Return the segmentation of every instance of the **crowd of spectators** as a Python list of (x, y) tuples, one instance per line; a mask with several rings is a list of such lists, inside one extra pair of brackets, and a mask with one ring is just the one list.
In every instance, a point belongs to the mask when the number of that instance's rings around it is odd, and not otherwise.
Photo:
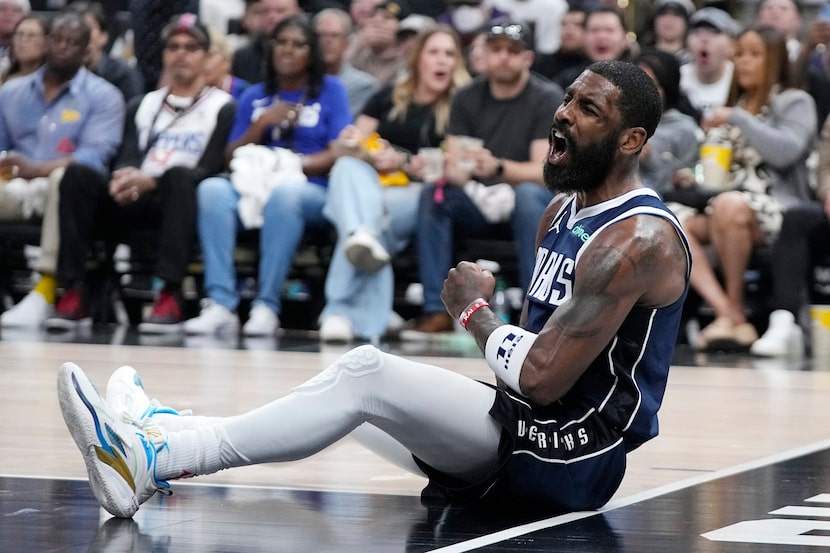
[[(336, 238), (326, 281), (320, 335), (324, 341), (376, 340), (392, 330), (393, 258), (404, 250), (417, 257), (423, 292), (422, 315), (407, 323), (400, 337), (418, 338), (455, 329), (440, 300), (441, 282), (456, 259), (457, 241), (469, 236), (514, 240), (518, 288), (533, 286), (536, 222), (553, 194), (541, 183), (550, 122), (570, 83), (591, 63), (611, 59), (635, 62), (657, 82), (664, 102), (663, 120), (641, 157), (641, 179), (671, 204), (687, 231), (696, 257), (690, 285), (715, 313), (692, 345), (702, 350), (741, 349), (774, 356), (804, 353), (803, 311), (809, 296), (809, 269), (830, 252), (828, 233), (830, 167), (830, 3), (784, 0), (737, 3), (690, 0), (634, 1), (626, 12), (605, 0), (447, 0), (438, 3), (407, 0), (188, 0), (109, 3), (69, 1), (60, 10), (34, 9), (28, 0), (0, 0), (0, 178), (0, 222), (27, 222), (42, 225), (36, 282), (30, 293), (0, 315), (1, 326), (72, 328), (93, 318), (85, 270), (93, 239), (113, 246), (133, 227), (152, 227), (161, 233), (155, 302), (138, 328), (143, 332), (274, 334), (281, 326), (282, 292), (296, 249), (310, 227), (329, 229)], [(759, 247), (773, 251), (771, 272), (776, 291), (768, 326), (749, 320), (743, 276)], [(239, 231), (260, 229), (257, 296), (243, 325), (236, 311), (240, 298), (233, 253)], [(180, 288), (196, 242), (204, 259), (204, 299), (199, 315), (189, 321)], [(785, 278), (788, 268), (798, 268), (797, 285)]]

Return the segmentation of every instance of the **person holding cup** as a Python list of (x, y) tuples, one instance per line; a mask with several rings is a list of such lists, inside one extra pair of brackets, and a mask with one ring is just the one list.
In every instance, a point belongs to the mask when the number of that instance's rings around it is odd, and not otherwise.
[(443, 179), (443, 153), (439, 147), (445, 138), (450, 112), (450, 101), (456, 90), (470, 79), (465, 67), (462, 48), (455, 32), (447, 25), (436, 25), (421, 32), (409, 58), (406, 77), (392, 86), (385, 87), (370, 98), (353, 125), (343, 130), (334, 146), (339, 157), (331, 170), (324, 213), (337, 230), (338, 240), (327, 274), (325, 289), (327, 303), (321, 314), (320, 339), (327, 342), (349, 342), (356, 336), (373, 340), (383, 335), (392, 311), (394, 285), (390, 257), (407, 246), (415, 230), (420, 182), (434, 182)]
[[(813, 146), (816, 124), (815, 102), (806, 92), (791, 87), (785, 35), (770, 27), (748, 27), (736, 39), (735, 70), (727, 104), (707, 111), (701, 125), (709, 137), (717, 134), (722, 143), (728, 143), (732, 151), (728, 190), (713, 196), (702, 211), (683, 221), (695, 260), (691, 275), (691, 285), (714, 310), (715, 320), (701, 331), (698, 346), (702, 350), (748, 349), (758, 337), (756, 330), (747, 320), (744, 308), (744, 275), (756, 247), (773, 244), (781, 229), (782, 215), (786, 209), (810, 197), (806, 160)], [(724, 282), (719, 281), (704, 249), (704, 245), (711, 245)]]
[(445, 310), (440, 294), (447, 271), (453, 266), (454, 240), (456, 236), (507, 237), (512, 235), (516, 248), (520, 286), (527, 288), (535, 265), (536, 225), (553, 194), (543, 186), (542, 167), (548, 151), (549, 120), (564, 96), (559, 86), (530, 72), (534, 57), (532, 36), (527, 25), (501, 19), (487, 28), (485, 42), (485, 72), (457, 94), (453, 102), (447, 140), (447, 165), (446, 183), (429, 183), (421, 193), (417, 229), (420, 279), (424, 287), (423, 313), (400, 334), (403, 339), (419, 340), (436, 333), (453, 331), (454, 323)]

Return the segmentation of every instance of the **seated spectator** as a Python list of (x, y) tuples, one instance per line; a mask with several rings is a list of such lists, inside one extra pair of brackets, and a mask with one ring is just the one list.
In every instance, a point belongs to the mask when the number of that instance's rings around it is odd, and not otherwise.
[(640, 155), (640, 175), (644, 184), (656, 190), (664, 199), (672, 197), (676, 187), (687, 184), (681, 182), (677, 175), (678, 171), (692, 169), (696, 163), (703, 132), (694, 119), (676, 108), (684, 99), (679, 89), (680, 73), (680, 63), (673, 54), (661, 50), (653, 49), (643, 51), (635, 60), (642, 69), (655, 80), (663, 102), (663, 112), (655, 133), (646, 144)]
[(804, 333), (798, 323), (799, 316), (804, 305), (811, 269), (819, 257), (830, 254), (830, 158), (830, 117), (823, 124), (817, 173), (817, 202), (802, 202), (790, 208), (784, 213), (781, 231), (774, 245), (772, 259), (773, 295), (770, 303), (773, 309), (770, 315), (768, 328), (759, 340), (753, 343), (750, 349), (752, 354), (767, 357), (801, 357), (805, 351)]
[(249, 38), (249, 43), (236, 50), (233, 57), (231, 73), (236, 76), (250, 83), (257, 83), (263, 80), (263, 71), (269, 61), (267, 56), (271, 49), (267, 42), (277, 24), (287, 18), (301, 13), (297, 0), (245, 0), (245, 11), (242, 24)]
[(348, 48), (346, 58), (351, 65), (374, 76), (378, 81), (380, 85), (392, 84), (399, 75), (405, 63), (397, 36), (401, 21), (412, 12), (405, 0), (386, 0), (376, 5), (373, 14), (358, 31)]
[[(278, 23), (272, 36), (265, 81), (251, 85), (240, 98), (226, 157), (233, 157), (231, 178), (217, 177), (204, 180), (198, 188), (198, 229), (205, 267), (205, 286), (207, 298), (198, 317), (185, 321), (185, 331), (190, 334), (208, 334), (237, 329), (239, 322), (235, 311), (239, 302), (233, 256), (238, 229), (261, 226), (258, 290), (242, 332), (247, 336), (272, 336), (279, 327), (280, 295), (294, 255), (307, 225), (328, 228), (328, 223), (322, 211), (326, 198), (327, 176), (336, 158), (331, 144), (351, 121), (346, 90), (337, 78), (326, 74), (316, 34), (306, 16), (292, 16)], [(255, 163), (262, 153), (272, 163), (277, 152), (286, 163), (280, 175), (268, 173)], [(245, 175), (259, 176), (259, 182), (245, 182)]]
[[(326, 305), (321, 316), (320, 336), (323, 341), (349, 341), (355, 336), (373, 339), (384, 335), (392, 311), (394, 284), (390, 257), (406, 247), (416, 228), (418, 198), (423, 178), (441, 178), (443, 170), (432, 176), (425, 166), (426, 160), (417, 155), (420, 148), (438, 148), (445, 137), (450, 115), (451, 98), (457, 89), (469, 81), (458, 37), (448, 26), (440, 25), (427, 30), (419, 35), (404, 78), (395, 85), (386, 87), (371, 98), (353, 127), (347, 127), (335, 145), (344, 152), (332, 169), (324, 213), (337, 229), (338, 241), (326, 280)], [(354, 143), (361, 144), (375, 133), (379, 134), (381, 148), (371, 151)], [(401, 180), (391, 183), (389, 178), (395, 175)]]
[(44, 19), (35, 15), (29, 15), (20, 20), (13, 35), (10, 53), (10, 65), (0, 78), (0, 82), (4, 83), (14, 78), (33, 73), (45, 63), (47, 48), (48, 22)]
[(680, 63), (684, 64), (690, 61), (690, 57), (686, 49), (688, 27), (690, 16), (697, 10), (691, 0), (658, 0), (655, 4), (655, 10), (652, 24), (653, 36), (653, 46), (657, 49), (675, 55)]
[(91, 31), (91, 37), (85, 62), (86, 67), (95, 74), (105, 79), (117, 87), (127, 101), (144, 93), (143, 77), (139, 71), (122, 60), (108, 55), (105, 49), (109, 41), (109, 24), (105, 10), (100, 2), (93, 2), (79, 1), (71, 3), (66, 9), (71, 12), (81, 15)]
[(465, 50), (465, 57), (467, 69), (471, 76), (477, 76), (483, 74), (485, 70), (486, 58), (486, 38), (487, 32), (485, 30), (478, 33), (472, 40)]
[(57, 272), (65, 291), (58, 302), (54, 316), (46, 320), (45, 327), (53, 329), (70, 329), (91, 323), (90, 308), (92, 291), (88, 286), (85, 264), (95, 239), (103, 239), (112, 250), (128, 231), (138, 228), (159, 229), (161, 238), (156, 276), (164, 282), (149, 316), (139, 327), (140, 332), (163, 333), (181, 330), (183, 307), (180, 287), (190, 260), (195, 236), (196, 212), (195, 188), (202, 178), (221, 171), (224, 166), (222, 153), (233, 118), (234, 103), (228, 94), (204, 83), (204, 68), (210, 43), (208, 31), (191, 12), (174, 16), (162, 31), (164, 66), (169, 85), (133, 100), (129, 105), (123, 133), (124, 139), (110, 178), (100, 172), (78, 165), (68, 166), (60, 190), (60, 213), (61, 245)]
[[(486, 76), (479, 76), (470, 84), (458, 91), (453, 99), (448, 130), (446, 186), (438, 183), (425, 186), (420, 197), (417, 231), (420, 279), (424, 287), (424, 301), (421, 315), (401, 336), (406, 339), (418, 339), (429, 333), (452, 331), (454, 323), (445, 310), (440, 294), (447, 272), (453, 264), (455, 236), (491, 236), (510, 223), (518, 261), (520, 286), (527, 287), (533, 271), (535, 260), (536, 225), (553, 194), (543, 185), (542, 164), (547, 155), (550, 121), (563, 96), (558, 86), (530, 72), (533, 61), (532, 39), (526, 26), (505, 20), (494, 25), (488, 30), (486, 46)], [(481, 146), (471, 144), (477, 140)]]
[(210, 48), (208, 52), (208, 58), (205, 64), (205, 73), (206, 83), (230, 94), (237, 101), (242, 93), (251, 83), (232, 74), (231, 67), (233, 53), (231, 49), (227, 34), (208, 28), (210, 35)]
[[(626, 24), (623, 12), (615, 7), (598, 7), (587, 12), (584, 22), (584, 39), (585, 53), (588, 59), (588, 64), (600, 61), (613, 60), (628, 60), (631, 56), (631, 45), (628, 40)], [(579, 75), (585, 68), (578, 65), (570, 69), (561, 71), (558, 82), (563, 83), (566, 88)]]
[(585, 53), (584, 32), (584, 26), (586, 14), (584, 10), (571, 7), (565, 14), (562, 19), (560, 37), (560, 48), (552, 54), (537, 54), (532, 69), (556, 83), (564, 89), (571, 83), (573, 75), (581, 73), (590, 63)]
[(13, 35), (15, 29), (20, 20), (25, 16), (29, 15), (31, 11), (29, 0), (0, 0), (0, 74), (6, 73), (11, 63), (10, 53)]
[(733, 78), (734, 66), (732, 60), (734, 45), (734, 38), (740, 30), (739, 26), (729, 14), (717, 8), (707, 7), (694, 12), (689, 22), (688, 49), (692, 59), (681, 67), (681, 89), (686, 95), (696, 111), (702, 113), (708, 109), (725, 105)]
[[(714, 310), (716, 319), (700, 332), (700, 349), (748, 349), (758, 338), (756, 330), (747, 320), (744, 308), (744, 274), (756, 247), (774, 244), (781, 228), (782, 215), (785, 210), (810, 197), (806, 160), (814, 143), (816, 119), (814, 102), (806, 92), (789, 87), (789, 65), (783, 34), (769, 27), (758, 27), (742, 31), (736, 41), (735, 74), (726, 106), (710, 110), (702, 121), (708, 139), (717, 138), (727, 141), (732, 151), (728, 190), (710, 200), (704, 212), (683, 221), (695, 261), (692, 268), (691, 285)], [(710, 243), (723, 276), (723, 285), (718, 279), (702, 247)]]
[(354, 68), (346, 59), (346, 54), (353, 31), (351, 20), (347, 12), (336, 8), (328, 8), (320, 11), (314, 16), (313, 23), (320, 42), (321, 52), (327, 74), (337, 76), (345, 86), (349, 99), (351, 113), (354, 117), (360, 113), (367, 100), (378, 90), (379, 84), (376, 78), (368, 73)]
[(761, 0), (758, 5), (754, 24), (758, 26), (770, 26), (780, 31), (786, 38), (789, 61), (794, 61), (799, 57), (802, 46), (799, 36), (803, 22), (801, 13), (802, 9), (799, 0)]
[(37, 327), (50, 315), (55, 298), (59, 243), (58, 188), (64, 169), (71, 164), (85, 169), (91, 173), (104, 173), (120, 142), (124, 113), (124, 99), (113, 85), (86, 70), (83, 65), (90, 34), (81, 17), (74, 14), (62, 14), (55, 19), (48, 37), (46, 63), (32, 74), (15, 79), (0, 87), (0, 150), (3, 154), (0, 164), (0, 172), (14, 179), (0, 186), (0, 218), (5, 221), (41, 223), (40, 253), (34, 267), (41, 275), (40, 282), (15, 306), (0, 317), (1, 326)]

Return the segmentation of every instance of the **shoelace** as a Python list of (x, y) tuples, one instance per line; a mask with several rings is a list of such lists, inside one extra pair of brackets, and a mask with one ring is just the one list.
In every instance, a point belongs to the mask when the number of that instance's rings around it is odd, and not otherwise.
[[(159, 424), (147, 417), (140, 420), (135, 419), (127, 410), (120, 413), (120, 420), (125, 423), (135, 427), (141, 431), (137, 433), (143, 444), (147, 445), (152, 451), (153, 459), (149, 460), (152, 464), (152, 476), (155, 489), (164, 495), (169, 496), (173, 494), (170, 485), (167, 481), (159, 479), (156, 474), (156, 468), (155, 457), (157, 453), (167, 446), (165, 433)], [(130, 444), (129, 440), (123, 443)]]

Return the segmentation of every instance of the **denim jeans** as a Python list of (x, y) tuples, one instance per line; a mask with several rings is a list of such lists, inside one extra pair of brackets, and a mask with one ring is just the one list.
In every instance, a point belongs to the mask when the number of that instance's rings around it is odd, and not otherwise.
[[(328, 224), (322, 213), (327, 189), (315, 184), (303, 182), (299, 183), (283, 183), (273, 189), (263, 209), (264, 221), (260, 234), (260, 254), (258, 290), (254, 303), (263, 303), (278, 314), (281, 308), (280, 295), (297, 247), (301, 240), (307, 223), (312, 226), (324, 226)], [(198, 229), (205, 266), (205, 286), (208, 297), (232, 311), (237, 307), (239, 300), (233, 256), (237, 233), (241, 226), (237, 206), (240, 197), (228, 178), (213, 177), (202, 181), (198, 189)]]
[(381, 187), (375, 168), (365, 162), (351, 157), (341, 157), (335, 164), (329, 176), (328, 194), (323, 212), (337, 229), (338, 241), (327, 275), (325, 289), (327, 303), (321, 316), (338, 315), (348, 317), (357, 336), (372, 338), (383, 335), (393, 306), (394, 278), (392, 267), (388, 265), (374, 273), (358, 272), (343, 253), (343, 242), (358, 228), (364, 229), (376, 237), (392, 256), (407, 246), (414, 232), (417, 218), (417, 207), (420, 184), (414, 183), (407, 186)]
[[(460, 232), (467, 236), (488, 236), (496, 227), (486, 221), (479, 210), (462, 188), (453, 186), (445, 186), (443, 202), (436, 202), (434, 198), (435, 185), (424, 186), (420, 197), (417, 230), (419, 261), (419, 273), (424, 289), (424, 303), (422, 309), (423, 313), (437, 313), (445, 310), (440, 294), (449, 269), (454, 266), (455, 233)], [(544, 186), (530, 182), (523, 182), (515, 186), (515, 207), (510, 221), (517, 258), (520, 284), (525, 290), (529, 284), (535, 264), (535, 242), (538, 225), (545, 208), (553, 196)]]

